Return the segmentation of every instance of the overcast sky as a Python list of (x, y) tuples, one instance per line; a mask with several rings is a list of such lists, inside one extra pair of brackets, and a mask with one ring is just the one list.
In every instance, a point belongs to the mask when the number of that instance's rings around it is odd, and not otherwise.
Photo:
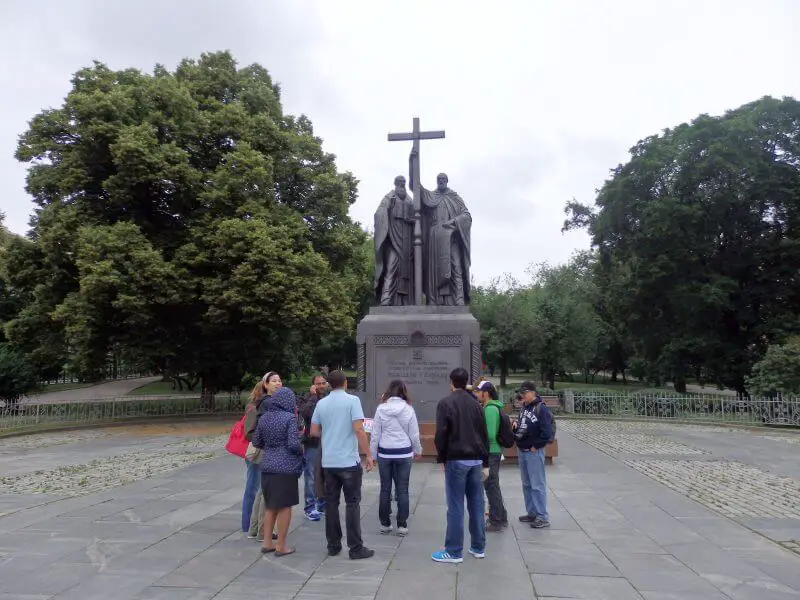
[(24, 190), (25, 168), (13, 159), (17, 137), (41, 108), (60, 106), (73, 72), (97, 59), (114, 68), (135, 67), (150, 72), (156, 62), (173, 68), (182, 57), (197, 57), (203, 51), (230, 50), (242, 66), (258, 61), (282, 84), (284, 111), (310, 116), (326, 150), (337, 155), (340, 170), (352, 170), (361, 182), (359, 199), (350, 212), (355, 219), (370, 227), (378, 201), (392, 186), (394, 175), (406, 172), (410, 142), (386, 142), (386, 133), (408, 131), (415, 115), (424, 129), (446, 129), (446, 139), (421, 143), (422, 184), (433, 188), (437, 172), (444, 171), (473, 214), (472, 247), (473, 278), (480, 284), (506, 272), (522, 277), (531, 262), (564, 263), (575, 250), (590, 246), (585, 233), (562, 234), (563, 205), (572, 198), (590, 203), (612, 168), (628, 159), (628, 149), (640, 139), (705, 113), (717, 114), (766, 95), (800, 97), (798, 66), (800, 50), (800, 0), (721, 1), (577, 0), (472, 2), (420, 1), (221, 1), (0, 0), (0, 186), (0, 207), (12, 232), (26, 233), (32, 205)]

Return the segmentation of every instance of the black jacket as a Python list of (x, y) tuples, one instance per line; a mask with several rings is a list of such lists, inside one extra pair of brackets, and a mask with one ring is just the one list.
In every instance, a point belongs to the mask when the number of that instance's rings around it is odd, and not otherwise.
[(517, 447), (523, 450), (538, 449), (545, 447), (549, 442), (552, 435), (552, 429), (553, 417), (546, 405), (539, 399), (532, 404), (525, 407), (521, 410), (517, 419), (517, 426), (515, 430), (515, 437)]
[(451, 395), (439, 401), (436, 416), (436, 429), (434, 441), (437, 452), (437, 462), (442, 463), (455, 460), (481, 460), (484, 467), (488, 467), (488, 455), (489, 444), (486, 424), (482, 408), (478, 400), (471, 394), (465, 390), (455, 390)]
[(319, 447), (319, 438), (310, 436), (311, 421), (314, 411), (319, 400), (319, 396), (309, 392), (304, 395), (299, 404), (298, 411), (299, 422), (304, 428), (304, 433), (302, 437), (302, 442), (305, 447)]

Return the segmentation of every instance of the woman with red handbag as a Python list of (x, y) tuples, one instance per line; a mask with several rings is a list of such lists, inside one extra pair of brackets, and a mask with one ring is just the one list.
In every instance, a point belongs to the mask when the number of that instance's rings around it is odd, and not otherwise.
[[(248, 445), (256, 428), (260, 416), (265, 411), (268, 400), (282, 385), (281, 379), (278, 373), (270, 371), (257, 383), (250, 395), (250, 401), (247, 406), (242, 424), (244, 437)], [(247, 533), (251, 531), (251, 518), (257, 494), (260, 490), (260, 471), (258, 463), (245, 459), (246, 469), (246, 481), (243, 495), (241, 523), (243, 532)]]

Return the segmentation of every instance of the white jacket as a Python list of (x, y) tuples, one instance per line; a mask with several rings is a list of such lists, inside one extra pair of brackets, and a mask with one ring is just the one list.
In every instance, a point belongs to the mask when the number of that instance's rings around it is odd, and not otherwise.
[(412, 458), (414, 454), (420, 455), (422, 451), (418, 422), (414, 409), (403, 399), (399, 397), (391, 397), (385, 402), (380, 404), (376, 410), (372, 425), (370, 444), (370, 451), (373, 458)]

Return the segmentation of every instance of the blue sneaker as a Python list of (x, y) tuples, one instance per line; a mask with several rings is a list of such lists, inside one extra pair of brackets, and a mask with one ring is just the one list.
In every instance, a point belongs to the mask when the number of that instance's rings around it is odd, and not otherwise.
[(478, 550), (473, 548), (469, 548), (469, 553), (473, 556), (478, 559), (481, 559), (485, 558), (485, 550)]
[(445, 550), (440, 551), (436, 552), (431, 555), (432, 560), (443, 563), (453, 563), (455, 564), (463, 562), (463, 558), (460, 556), (456, 556), (452, 555)]
[(313, 510), (305, 512), (305, 515), (307, 519), (313, 522), (317, 522), (321, 520), (321, 514), (316, 510)]

